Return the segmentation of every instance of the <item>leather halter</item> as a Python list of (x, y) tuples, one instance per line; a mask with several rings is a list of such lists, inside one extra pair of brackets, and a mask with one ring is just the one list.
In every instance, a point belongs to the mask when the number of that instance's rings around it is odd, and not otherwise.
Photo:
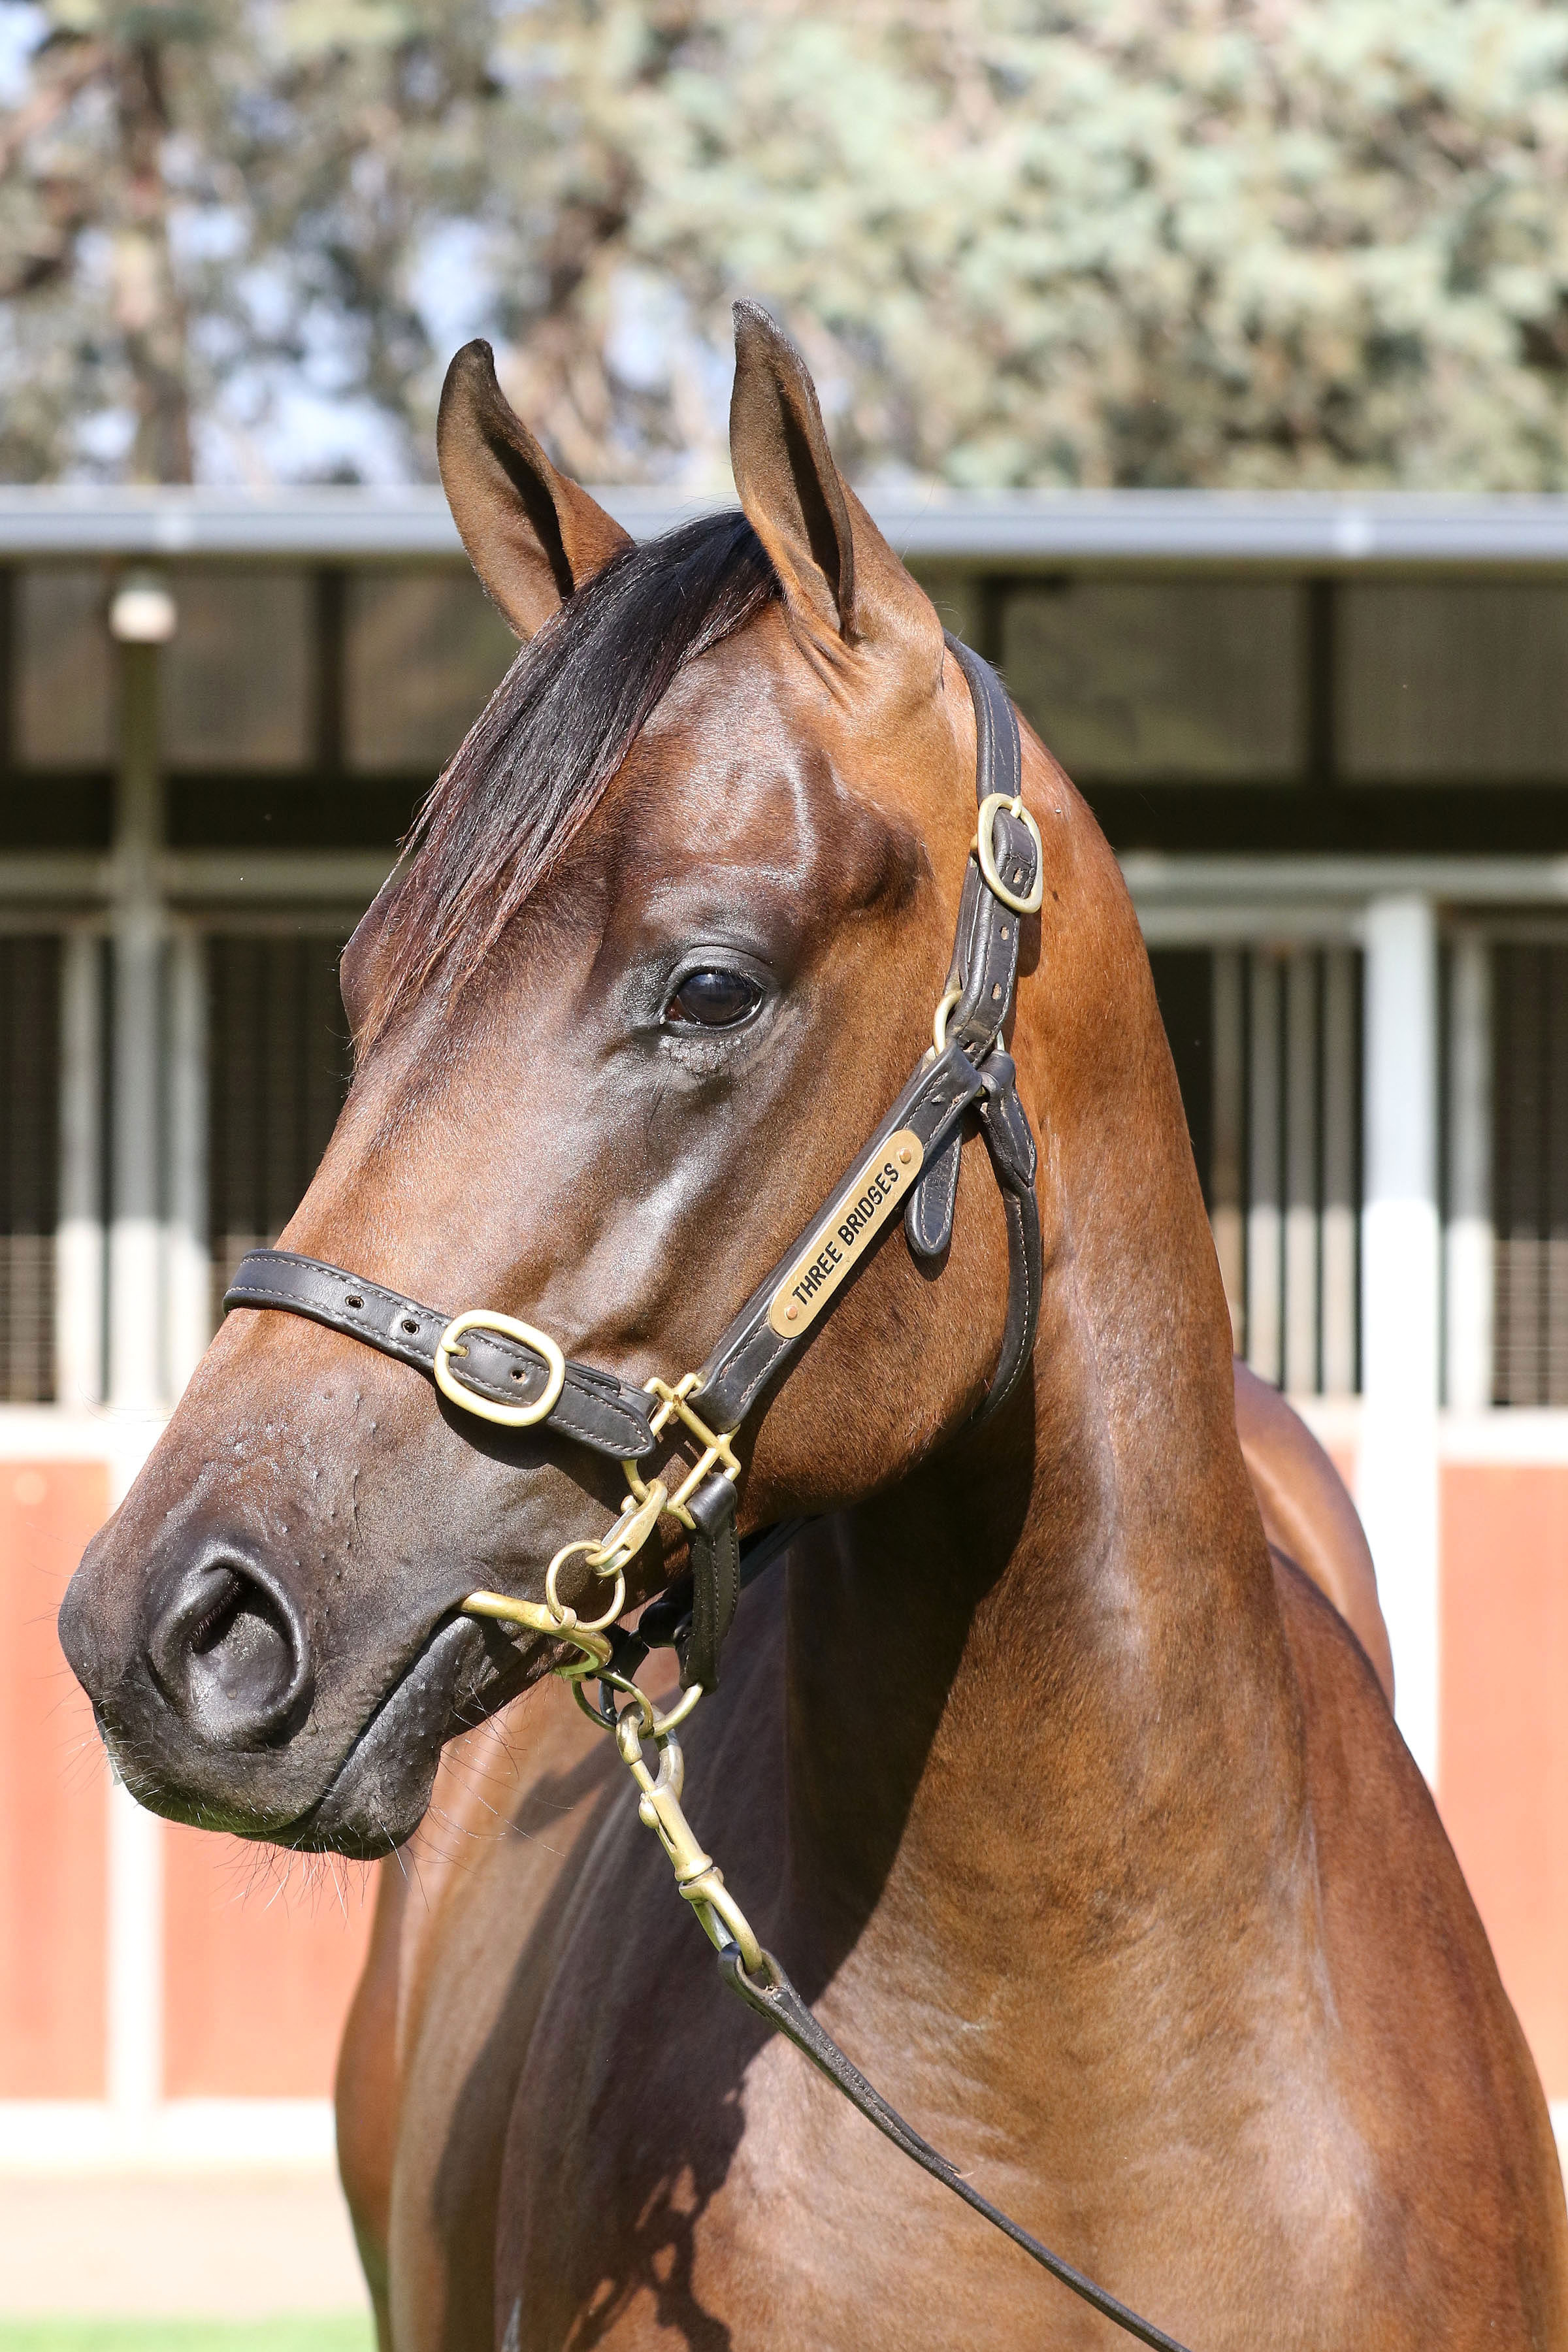
[[(454, 1406), (511, 1427), (542, 1425), (623, 1462), (632, 1488), (620, 1518), (600, 1545), (567, 1545), (546, 1575), (547, 1609), (488, 1592), (469, 1595), (468, 1612), (561, 1635), (580, 1662), (561, 1669), (592, 1717), (612, 1731), (643, 1792), (639, 1811), (676, 1864), (678, 1885), (717, 1945), (725, 1984), (771, 2028), (791, 2041), (879, 2131), (1082, 2300), (1154, 2352), (1184, 2352), (1180, 2343), (1068, 2263), (987, 2198), (888, 2105), (813, 2015), (776, 1958), (760, 1946), (680, 1811), (679, 1722), (718, 1678), (719, 1654), (743, 1586), (782, 1556), (805, 1522), (793, 1519), (736, 1542), (738, 1463), (728, 1443), (765, 1386), (793, 1364), (810, 1329), (842, 1295), (842, 1283), (900, 1211), (910, 1248), (919, 1256), (938, 1257), (951, 1240), (965, 1113), (975, 1113), (1005, 1205), (1009, 1257), (1008, 1307), (1000, 1355), (977, 1420), (994, 1412), (1012, 1391), (1034, 1347), (1042, 1273), (1034, 1139), (1016, 1092), (1015, 1065), (999, 1042), (1016, 987), (1019, 921), (1041, 903), (1043, 845), (1021, 802), (1021, 750), (1016, 714), (991, 667), (950, 635), (946, 641), (968, 677), (976, 717), (978, 831), (965, 875), (952, 964), (927, 1053), (841, 1183), (727, 1328), (699, 1372), (636, 1391), (612, 1374), (568, 1360), (544, 1332), (481, 1309), (451, 1318), (339, 1268), (288, 1252), (258, 1250), (242, 1260), (224, 1306), (283, 1309), (312, 1319), (428, 1374)], [(626, 1591), (618, 1571), (650, 1531), (662, 1506), (689, 1528), (691, 1570), (644, 1610), (635, 1630), (616, 1625)], [(605, 1617), (584, 1626), (555, 1596), (555, 1570), (579, 1549), (616, 1576), (616, 1601)], [(636, 1472), (674, 1419), (703, 1445), (699, 1464), (674, 1495)], [(677, 1648), (687, 1700), (660, 1718), (632, 1678), (653, 1647)], [(662, 1759), (657, 1781), (641, 1760), (644, 1736), (653, 1736)], [(601, 1704), (589, 1705), (580, 1685), (596, 1675)], [(617, 1715), (615, 1692), (632, 1699)]]
[(1032, 1351), (1040, 1297), (1041, 1254), (1034, 1139), (1016, 1091), (1015, 1064), (999, 1042), (1016, 992), (1020, 921), (1039, 906), (1043, 881), (1041, 838), (1021, 802), (1021, 744), (1016, 710), (991, 666), (949, 634), (946, 641), (969, 682), (976, 726), (977, 836), (964, 876), (952, 958), (930, 1048), (839, 1185), (723, 1332), (700, 1370), (677, 1386), (630, 1387), (613, 1373), (566, 1360), (547, 1334), (480, 1309), (453, 1318), (343, 1269), (287, 1251), (257, 1250), (240, 1261), (224, 1307), (284, 1310), (320, 1323), (431, 1376), (452, 1404), (491, 1422), (551, 1430), (626, 1464), (633, 1491), (614, 1539), (650, 1493), (635, 1472), (675, 1418), (705, 1443), (702, 1475), (679, 1491), (674, 1507), (689, 1532), (692, 1589), (678, 1642), (683, 1686), (712, 1689), (743, 1580), (735, 1522), (739, 1467), (727, 1444), (763, 1389), (794, 1364), (811, 1330), (843, 1296), (842, 1280), (877, 1244), (898, 1207), (913, 1253), (936, 1258), (951, 1240), (965, 1114), (975, 1114), (1005, 1206), (1009, 1259), (1008, 1307), (999, 1357), (977, 1420), (994, 1413), (1013, 1390)]

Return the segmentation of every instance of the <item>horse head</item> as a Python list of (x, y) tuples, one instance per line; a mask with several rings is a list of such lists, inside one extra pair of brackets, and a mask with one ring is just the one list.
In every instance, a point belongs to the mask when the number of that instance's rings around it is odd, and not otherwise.
[[(689, 1370), (839, 1180), (929, 1043), (974, 834), (975, 706), (933, 609), (836, 469), (806, 369), (763, 312), (740, 307), (731, 437), (741, 511), (708, 516), (639, 547), (553, 466), (503, 400), (483, 344), (454, 361), (441, 404), (439, 459), (455, 517), (483, 583), (525, 644), (433, 793), (399, 865), (342, 958), (356, 1071), (335, 1135), (281, 1244), (452, 1313), (479, 1307), (520, 1319), (629, 1386)], [(307, 1320), (239, 1307), (228, 1316), (125, 1503), (90, 1547), (63, 1605), (61, 1636), (128, 1785), (157, 1811), (287, 1844), (370, 1855), (407, 1838), (425, 1811), (442, 1741), (508, 1701), (560, 1654), (461, 1613), (477, 1586), (537, 1600), (561, 1548), (600, 1538), (622, 1505), (621, 1469), (544, 1423), (497, 1427), (403, 1364)], [(963, 1148), (952, 1242), (923, 1260), (890, 1230), (737, 1433), (743, 1526), (843, 1507), (891, 1484), (968, 1423), (995, 1367), (1008, 1296), (1008, 1238), (997, 1192), (972, 1136)], [(1047, 921), (1070, 866), (1110, 856), (1048, 757), (1027, 738), (1024, 792), (1046, 834)], [(628, 1570), (633, 1603), (681, 1572), (686, 1538), (668, 1516)], [(1023, 1099), (1037, 1116), (1050, 1039), (1037, 1018), (1014, 1038)], [(1025, 972), (1040, 951), (1037, 916), (1020, 933)]]

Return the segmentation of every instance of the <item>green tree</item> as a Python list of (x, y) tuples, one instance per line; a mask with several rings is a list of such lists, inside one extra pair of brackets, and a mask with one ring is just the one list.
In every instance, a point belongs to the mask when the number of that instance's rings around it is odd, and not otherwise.
[(444, 222), (468, 217), (483, 199), (487, 118), (501, 93), (488, 73), (490, 13), (483, 5), (409, 5), (392, 0), (52, 0), (27, 12), (37, 25), (26, 89), (0, 132), (0, 288), (5, 298), (0, 373), (5, 391), (0, 462), (11, 478), (41, 478), (85, 464), (142, 480), (188, 480), (203, 432), (226, 437), (239, 470), (260, 471), (249, 436), (290, 374), (387, 421), (405, 471), (426, 433), (435, 357), (408, 280), (420, 252)]
[[(460, 331), (491, 331), (510, 389), (568, 466), (592, 477), (721, 482), (730, 299), (742, 290), (768, 299), (807, 349), (852, 470), (970, 484), (1364, 483), (1568, 488), (1568, 13), (1558, 0), (456, 0), (447, 7), (384, 0), (210, 0), (199, 7), (51, 0), (27, 89), (0, 132), (0, 264), (7, 277), (0, 462), (14, 475), (100, 461), (178, 472), (183, 401), (202, 436), (242, 430), (294, 376), (376, 421), (397, 467), (426, 471), (439, 363)], [(103, 455), (105, 416), (135, 416), (132, 457)]]
[[(558, 437), (595, 425), (591, 409), (573, 415), (581, 345), (601, 336), (619, 270), (678, 290), (691, 331), (713, 352), (726, 345), (728, 299), (742, 288), (772, 301), (807, 346), (852, 466), (973, 484), (1402, 482), (1531, 488), (1568, 485), (1568, 14), (1556, 0), (901, 0), (832, 10), (791, 4), (594, 6), (561, 0), (512, 18), (504, 37), (533, 58), (560, 123), (557, 189), (615, 221), (540, 364), (530, 332), (520, 340)], [(644, 446), (689, 439), (676, 377)]]

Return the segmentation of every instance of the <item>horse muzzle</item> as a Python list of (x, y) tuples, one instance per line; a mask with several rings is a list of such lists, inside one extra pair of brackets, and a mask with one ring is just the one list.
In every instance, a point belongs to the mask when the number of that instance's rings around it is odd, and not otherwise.
[(87, 1692), (115, 1768), (139, 1802), (172, 1819), (293, 1848), (336, 1851), (361, 1860), (385, 1853), (413, 1834), (426, 1809), (444, 1740), (500, 1706), (524, 1679), (516, 1648), (464, 1616), (412, 1627), (378, 1667), (374, 1685), (342, 1675), (342, 1657), (323, 1656), (302, 1608), (283, 1580), (243, 1544), (215, 1535), (151, 1571), (125, 1620), (110, 1603), (110, 1563), (95, 1541), (72, 1580), (60, 1612), (59, 1636), (68, 1661)]

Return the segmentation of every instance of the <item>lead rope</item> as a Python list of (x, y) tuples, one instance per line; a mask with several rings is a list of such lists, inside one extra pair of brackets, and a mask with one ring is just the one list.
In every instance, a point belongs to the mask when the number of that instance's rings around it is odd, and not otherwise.
[[(778, 1960), (759, 1941), (715, 1863), (702, 1847), (681, 1806), (685, 1765), (679, 1732), (702, 1696), (701, 1685), (692, 1685), (670, 1711), (661, 1714), (630, 1675), (618, 1670), (609, 1629), (624, 1601), (625, 1549), (612, 1539), (630, 1533), (624, 1517), (603, 1546), (571, 1545), (566, 1551), (583, 1551), (593, 1572), (614, 1582), (616, 1607), (586, 1624), (557, 1595), (555, 1579), (565, 1551), (552, 1561), (542, 1605), (485, 1591), (469, 1595), (461, 1612), (566, 1642), (579, 1655), (554, 1668), (590, 1720), (610, 1732), (638, 1790), (638, 1817), (653, 1832), (672, 1864), (676, 1884), (716, 1949), (722, 1981), (746, 2006), (797, 2048), (857, 2110), (906, 2156), (983, 2217), (1082, 2301), (1155, 2352), (1185, 2352), (1184, 2347), (1058, 2255), (976, 2189), (890, 2106), (816, 2020)], [(583, 1685), (592, 1679), (599, 1685), (599, 1705), (589, 1700)], [(650, 1769), (644, 1750), (651, 1741), (657, 1764)]]

